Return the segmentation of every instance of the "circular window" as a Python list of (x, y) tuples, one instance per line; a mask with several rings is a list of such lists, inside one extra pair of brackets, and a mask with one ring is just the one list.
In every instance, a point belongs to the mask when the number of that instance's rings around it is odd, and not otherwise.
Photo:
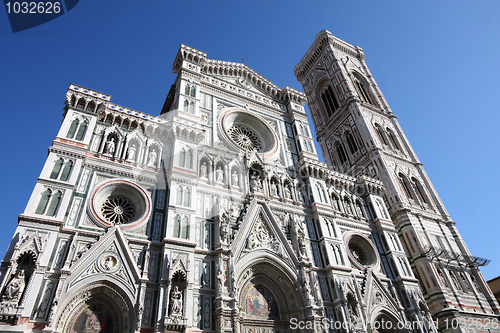
[(130, 201), (125, 198), (119, 196), (115, 196), (106, 199), (102, 205), (101, 210), (103, 217), (109, 222), (117, 224), (127, 223), (131, 221), (135, 214), (135, 207)]
[(265, 154), (272, 154), (278, 150), (277, 137), (273, 129), (259, 116), (243, 110), (230, 110), (223, 113), (219, 122), (219, 128), (222, 139), (231, 146), (239, 150), (249, 152), (253, 151)]
[(348, 255), (350, 259), (358, 268), (365, 267), (372, 267), (378, 265), (378, 257), (375, 249), (370, 240), (363, 236), (356, 234), (354, 234), (347, 238)]
[(243, 126), (239, 125), (233, 125), (228, 131), (230, 137), (237, 145), (246, 150), (251, 151), (260, 151), (262, 148), (262, 144), (257, 136), (253, 131)]
[(366, 258), (365, 254), (358, 245), (351, 243), (349, 245), (349, 251), (356, 261), (362, 265), (366, 265)]
[(108, 180), (96, 186), (91, 195), (88, 207), (90, 217), (98, 225), (102, 227), (108, 227), (112, 225), (122, 225), (127, 229), (140, 227), (143, 223), (147, 222), (151, 211), (151, 201), (147, 192), (137, 185), (127, 180)]

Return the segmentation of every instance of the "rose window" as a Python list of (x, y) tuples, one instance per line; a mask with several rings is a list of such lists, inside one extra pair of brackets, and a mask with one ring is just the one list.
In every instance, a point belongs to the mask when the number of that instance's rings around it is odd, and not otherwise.
[(233, 125), (228, 131), (229, 135), (234, 142), (239, 146), (244, 149), (250, 151), (259, 151), (262, 149), (262, 145), (259, 139), (255, 133), (247, 128), (243, 126), (239, 125)]
[(101, 207), (101, 211), (104, 218), (109, 222), (117, 224), (121, 224), (131, 222), (135, 215), (135, 208), (133, 204), (128, 200), (122, 197), (114, 196), (106, 199), (103, 203)]
[(359, 264), (364, 265), (366, 264), (366, 258), (364, 253), (360, 247), (355, 244), (351, 244), (353, 243), (349, 244), (349, 249), (351, 253), (354, 258)]
[(379, 265), (379, 260), (375, 248), (371, 242), (367, 237), (357, 234), (353, 234), (347, 238), (348, 256), (353, 264), (358, 268), (367, 267), (374, 267)]
[(247, 110), (227, 110), (221, 114), (219, 121), (218, 130), (223, 143), (233, 150), (238, 150), (244, 152), (255, 152), (267, 156), (271, 156), (277, 152), (278, 148), (278, 143), (277, 136), (272, 126), (277, 124), (271, 122), (269, 123), (255, 112)]

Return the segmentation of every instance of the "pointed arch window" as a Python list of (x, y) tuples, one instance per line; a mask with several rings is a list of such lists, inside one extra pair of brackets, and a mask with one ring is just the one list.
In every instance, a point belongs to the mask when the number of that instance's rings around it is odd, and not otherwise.
[(53, 179), (57, 179), (59, 175), (61, 168), (64, 162), (65, 161), (61, 158), (57, 160), (56, 161), (54, 165), (53, 169), (50, 175), (50, 178)]
[(76, 135), (75, 139), (79, 141), (83, 140), (88, 124), (86, 121), (83, 121), (80, 125), (78, 129), (78, 131)]
[(55, 216), (57, 208), (58, 208), (60, 200), (62, 195), (60, 191), (56, 191), (52, 196), (50, 200), (50, 203), (47, 210), (46, 215), (51, 216)]
[(185, 188), (183, 192), (183, 205), (189, 207), (190, 207), (190, 202), (191, 192), (189, 188)]
[(377, 124), (375, 124), (375, 129), (377, 133), (377, 135), (379, 139), (384, 145), (388, 146), (388, 143), (381, 127)]
[(59, 190), (53, 193), (51, 189), (46, 189), (42, 194), (36, 210), (35, 209), (35, 214), (53, 216), (55, 216), (57, 209), (59, 205), (62, 194)]
[(336, 146), (337, 157), (338, 155), (340, 162), (341, 165), (347, 162), (347, 158), (344, 147), (343, 146), (340, 142), (337, 142), (335, 146)]
[(339, 105), (338, 99), (331, 86), (329, 84), (328, 86), (321, 94), (321, 98), (323, 102), (325, 108), (329, 117), (332, 116), (339, 107), (340, 103)]
[(189, 113), (194, 114), (195, 112), (195, 104), (194, 102), (190, 102), (189, 107)]
[(188, 112), (189, 110), (189, 101), (185, 100), (183, 106), (183, 110), (184, 112)]
[(196, 95), (196, 87), (194, 85), (186, 84), (185, 87), (184, 94), (193, 97), (197, 96)]
[(180, 233), (181, 227), (181, 219), (179, 215), (176, 215), (174, 218), (174, 225), (173, 232), (173, 236), (177, 238), (180, 238), (181, 232)]
[(35, 213), (38, 214), (42, 215), (45, 211), (47, 207), (49, 200), (51, 196), (52, 192), (50, 189), (46, 189), (42, 194), (36, 210)]
[(183, 188), (180, 186), (177, 187), (176, 196), (176, 204), (178, 205), (182, 205), (183, 193)]
[(399, 173), (398, 178), (405, 195), (410, 199), (414, 200), (416, 198), (414, 198), (410, 189), (410, 187), (406, 178), (402, 173)]
[(73, 161), (67, 161), (64, 166), (60, 179), (62, 181), (67, 181), (68, 179), (73, 166)]
[(393, 132), (388, 128), (387, 127), (387, 132), (389, 140), (391, 143), (392, 147), (396, 150), (400, 150), (400, 148), (395, 137)]
[(179, 153), (179, 166), (183, 168), (187, 168), (192, 169), (193, 161), (193, 150), (185, 147), (182, 147)]
[(186, 152), (185, 157), (186, 155), (185, 161), (185, 165), (183, 166), (190, 169), (192, 168), (193, 152), (191, 149), (188, 149)]
[(179, 186), (177, 187), (176, 196), (176, 204), (182, 206), (190, 207), (191, 205), (191, 190), (189, 187), (185, 186)]
[(180, 237), (184, 239), (188, 239), (188, 230), (189, 220), (187, 216), (184, 216), (182, 220), (181, 227), (181, 233)]
[(74, 119), (71, 124), (70, 128), (67, 134), (67, 137), (71, 139), (73, 138), (77, 129), (79, 122), (79, 120), (78, 119)]
[(366, 103), (374, 105), (370, 94), (368, 90), (369, 88), (367, 87), (368, 85), (362, 77), (358, 73), (354, 73), (354, 77), (353, 79), (355, 88), (361, 100)]
[(180, 151), (179, 158), (179, 165), (180, 167), (184, 167), (185, 166), (186, 156), (186, 151), (183, 147)]
[(428, 204), (429, 203), (425, 196), (423, 187), (422, 186), (418, 180), (414, 177), (413, 176), (411, 180), (413, 184), (413, 188), (414, 187), (419, 200), (424, 204)]
[(351, 154), (353, 154), (358, 151), (358, 147), (355, 140), (353, 136), (350, 132), (347, 132), (345, 136), (349, 149)]

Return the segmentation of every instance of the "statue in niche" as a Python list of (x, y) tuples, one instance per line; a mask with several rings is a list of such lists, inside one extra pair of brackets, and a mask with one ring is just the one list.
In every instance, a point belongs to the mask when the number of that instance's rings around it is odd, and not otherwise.
[(115, 151), (115, 141), (114, 137), (112, 137), (106, 141), (105, 146), (105, 154), (113, 155)]
[(219, 268), (218, 270), (217, 277), (218, 287), (220, 292), (223, 293), (227, 292), (226, 285), (225, 287), (226, 281), (225, 275), (222, 268), (222, 265), (219, 264)]
[(296, 235), (297, 241), (298, 249), (301, 255), (306, 256), (306, 248), (304, 238), (305, 236), (304, 231), (302, 227), (301, 222), (296, 219), (293, 220), (294, 224), (294, 231)]
[(221, 167), (219, 165), (216, 170), (216, 181), (219, 183), (223, 183), (224, 177), (224, 173)]
[(147, 165), (151, 167), (155, 167), (156, 166), (157, 154), (155, 149), (151, 149), (148, 156), (148, 163)]
[(12, 279), (7, 285), (4, 292), (3, 296), (3, 300), (12, 301), (10, 302), (15, 302), (19, 301), (25, 286), (25, 271), (22, 269), (16, 273)]
[(181, 316), (182, 314), (182, 292), (180, 291), (179, 290), (178, 286), (175, 286), (171, 294), (171, 311), (170, 315), (173, 316)]
[(238, 185), (239, 187), (239, 178), (237, 173), (236, 170), (233, 170), (232, 177), (232, 185), (237, 187)]
[(207, 179), (207, 165), (205, 161), (204, 161), (201, 166), (200, 169), (200, 178)]
[(128, 149), (127, 154), (127, 160), (130, 161), (135, 161), (136, 149), (136, 148), (135, 144), (131, 144)]
[(259, 173), (256, 171), (255, 170), (251, 177), (251, 186), (252, 190), (256, 191), (262, 191), (262, 182), (261, 182)]
[(289, 187), (288, 185), (284, 187), (285, 197), (285, 199), (291, 199), (291, 192)]
[(275, 182), (273, 181), (272, 180), (271, 187), (271, 195), (273, 196), (277, 196), (278, 192), (277, 194), (278, 189), (277, 191), (277, 186)]
[(230, 213), (225, 209), (221, 207), (219, 207), (219, 215), (218, 217), (220, 229), (220, 238), (222, 243), (226, 243), (229, 231)]

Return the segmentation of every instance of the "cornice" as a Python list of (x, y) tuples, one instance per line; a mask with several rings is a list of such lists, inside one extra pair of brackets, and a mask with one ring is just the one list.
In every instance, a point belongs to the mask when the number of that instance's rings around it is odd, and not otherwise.
[(294, 72), (298, 80), (301, 81), (302, 79), (312, 68), (321, 55), (323, 50), (329, 45), (338, 50), (346, 54), (354, 57), (362, 61), (365, 59), (363, 51), (360, 47), (352, 45), (334, 36), (327, 30), (323, 30), (317, 34), (314, 42), (300, 62), (294, 68)]
[(173, 72), (179, 74), (181, 69), (192, 72), (193, 69), (183, 68), (182, 64), (184, 60), (194, 64), (200, 66), (200, 73), (207, 75), (218, 75), (236, 77), (245, 79), (259, 89), (278, 101), (285, 104), (291, 101), (304, 106), (307, 101), (305, 94), (288, 86), (282, 89), (245, 64), (241, 63), (218, 60), (208, 59), (205, 53), (183, 44), (181, 44), (173, 66)]

